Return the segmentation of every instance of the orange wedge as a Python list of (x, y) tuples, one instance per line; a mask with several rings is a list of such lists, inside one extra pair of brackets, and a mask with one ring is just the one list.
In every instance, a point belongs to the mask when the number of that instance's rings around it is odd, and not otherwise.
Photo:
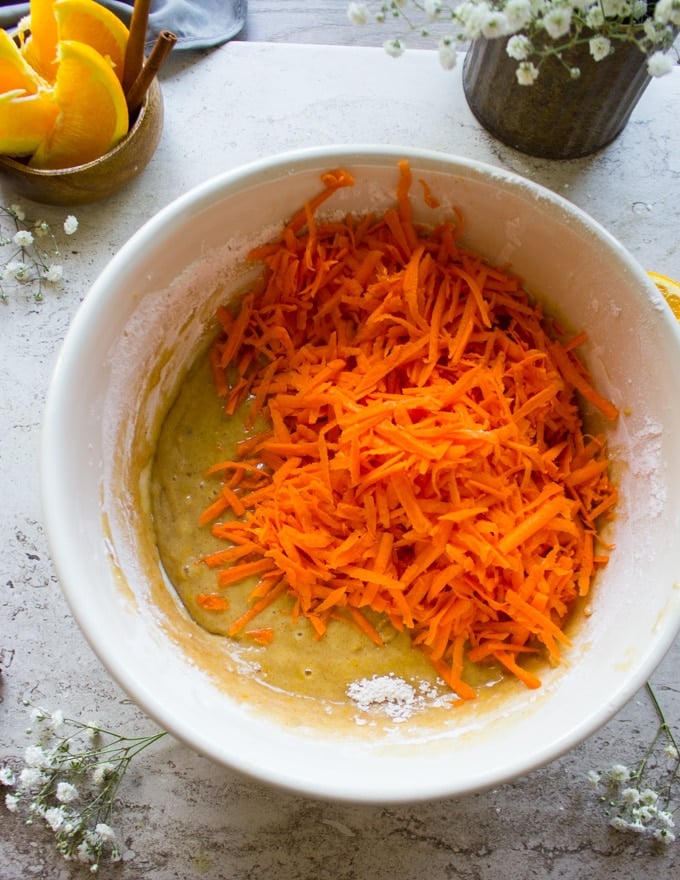
[(651, 271), (647, 273), (662, 293), (676, 318), (680, 321), (680, 283), (664, 275)]
[(45, 79), (51, 83), (55, 80), (57, 68), (57, 24), (54, 12), (54, 0), (30, 0), (29, 12), (30, 28), (30, 35), (22, 47), (22, 53), (26, 61)]
[(44, 91), (28, 94), (21, 89), (0, 94), (0, 154), (23, 157), (31, 155), (43, 141), (53, 126), (59, 110), (50, 92)]
[(28, 93), (34, 93), (46, 84), (24, 58), (15, 42), (4, 29), (0, 29), (0, 93), (11, 92), (17, 89), (21, 89)]
[(122, 81), (126, 46), (128, 38), (128, 28), (113, 12), (93, 0), (57, 0), (54, 7), (59, 40), (77, 41), (88, 45), (100, 53), (112, 66), (119, 80)]
[(61, 41), (58, 45), (59, 64), (53, 97), (59, 108), (59, 114), (50, 133), (37, 148), (29, 164), (34, 168), (53, 169), (72, 167), (92, 161), (112, 149), (128, 132), (128, 111), (122, 87), (110, 64), (94, 49), (76, 41)]

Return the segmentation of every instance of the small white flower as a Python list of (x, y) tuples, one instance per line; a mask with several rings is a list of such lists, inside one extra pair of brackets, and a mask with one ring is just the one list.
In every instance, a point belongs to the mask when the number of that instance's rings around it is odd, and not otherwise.
[(449, 37), (443, 37), (438, 44), (438, 55), (440, 64), (444, 70), (451, 70), (456, 66), (457, 60), (457, 53), (453, 39)]
[(366, 3), (352, 2), (348, 5), (347, 14), (350, 21), (353, 25), (362, 26), (368, 23), (370, 19), (370, 11)]
[(45, 220), (39, 220), (35, 222), (33, 229), (36, 237), (41, 238), (46, 237), (50, 232), (50, 226)]
[(612, 818), (609, 823), (612, 828), (618, 831), (624, 831), (628, 830), (628, 822), (622, 817), (617, 815)]
[(598, 30), (604, 24), (604, 15), (601, 6), (597, 3), (591, 7), (586, 14), (585, 19), (587, 26), (594, 31)]
[(116, 770), (116, 766), (112, 763), (108, 762), (97, 764), (92, 773), (92, 779), (96, 786), (101, 786), (109, 779), (113, 776)]
[(517, 32), (526, 26), (531, 19), (532, 15), (532, 9), (529, 0), (508, 0), (504, 10), (509, 31)]
[(11, 787), (16, 783), (16, 776), (12, 768), (4, 766), (0, 768), (0, 785)]
[(424, 0), (423, 6), (426, 16), (429, 21), (435, 21), (441, 12), (443, 7), (442, 0)]
[(656, 805), (658, 801), (659, 797), (657, 792), (653, 789), (647, 788), (640, 792), (640, 802), (646, 805)]
[(385, 41), (382, 45), (385, 51), (390, 57), (397, 58), (403, 54), (405, 50), (405, 45), (402, 40), (396, 38)]
[(654, 14), (654, 20), (663, 25), (670, 24), (676, 26), (680, 26), (680, 0), (658, 0), (655, 7)]
[(22, 247), (28, 247), (33, 244), (34, 238), (31, 232), (27, 230), (18, 230), (13, 237), (13, 241), (17, 246)]
[(20, 205), (16, 204), (12, 204), (10, 207), (10, 211), (13, 213), (17, 220), (21, 221), (25, 220), (25, 213), (23, 209)]
[(52, 831), (56, 832), (62, 829), (65, 823), (65, 812), (63, 807), (51, 807), (44, 812), (43, 817), (50, 827)]
[(672, 743), (668, 743), (664, 748), (663, 752), (664, 756), (671, 761), (677, 761), (680, 757), (677, 747)]
[(24, 758), (25, 762), (28, 767), (36, 767), (40, 768), (48, 765), (47, 755), (42, 747), (34, 745), (26, 747), (24, 754)]
[(650, 76), (655, 77), (659, 77), (667, 74), (671, 72), (673, 68), (673, 63), (670, 57), (661, 51), (656, 51), (648, 58), (647, 65), (647, 70)]
[(28, 790), (33, 790), (42, 785), (45, 780), (42, 772), (38, 767), (30, 766), (22, 769), (19, 775), (19, 783), (21, 788)]
[(78, 792), (75, 786), (67, 782), (59, 782), (56, 789), (56, 797), (59, 802), (66, 804), (75, 801), (78, 797)]
[(53, 264), (48, 267), (44, 277), (47, 281), (51, 283), (57, 283), (63, 280), (63, 267), (58, 264)]
[(556, 40), (568, 33), (571, 27), (572, 15), (572, 11), (570, 7), (561, 7), (553, 6), (546, 14), (543, 18), (542, 22), (547, 32), (552, 39)]
[(621, 793), (621, 801), (627, 805), (634, 805), (640, 803), (640, 792), (635, 788), (625, 788)]
[(496, 10), (492, 10), (487, 15), (482, 26), (482, 35), (487, 39), (495, 39), (507, 34), (509, 30), (506, 17), (504, 13)]
[(116, 837), (115, 831), (112, 827), (105, 823), (98, 823), (95, 828), (95, 832), (102, 840), (107, 842), (111, 842), (115, 841)]
[(44, 709), (37, 707), (32, 707), (30, 714), (31, 721), (35, 723), (41, 723), (46, 720), (48, 716)]
[(671, 828), (675, 827), (674, 818), (671, 812), (663, 810), (657, 811), (657, 819), (659, 823), (663, 826), (667, 828)]
[(27, 266), (22, 262), (14, 260), (10, 260), (3, 268), (3, 280), (15, 280), (20, 281), (25, 280), (29, 273)]
[(607, 37), (601, 36), (597, 36), (589, 39), (589, 48), (590, 54), (596, 62), (605, 59), (611, 52), (611, 42)]
[(667, 845), (673, 842), (676, 838), (673, 832), (666, 828), (655, 829), (653, 836), (656, 841), (663, 843)]
[(532, 44), (528, 37), (522, 34), (518, 34), (511, 37), (508, 41), (506, 48), (507, 55), (517, 61), (523, 61), (527, 59), (532, 49)]
[[(51, 714), (49, 723), (54, 733), (58, 735), (62, 733), (64, 728), (64, 713), (60, 710), (56, 710)], [(51, 266), (48, 270), (48, 276), (53, 269), (57, 271), (56, 278), (48, 278), (48, 280), (59, 280), (61, 277), (61, 267), (57, 266)]]
[(77, 860), (84, 864), (90, 864), (95, 860), (95, 856), (88, 841), (83, 841), (76, 849)]
[(64, 232), (68, 235), (72, 235), (77, 231), (78, 227), (78, 222), (77, 218), (73, 215), (68, 215), (65, 219), (63, 224)]
[(16, 813), (18, 809), (20, 799), (18, 795), (11, 793), (7, 793), (5, 796), (5, 806), (9, 812)]
[(609, 778), (612, 782), (621, 783), (628, 781), (630, 777), (630, 771), (625, 765), (617, 764), (611, 767), (608, 774)]
[(525, 61), (522, 61), (518, 66), (516, 72), (516, 76), (518, 84), (524, 86), (532, 85), (538, 77), (539, 71), (533, 63)]

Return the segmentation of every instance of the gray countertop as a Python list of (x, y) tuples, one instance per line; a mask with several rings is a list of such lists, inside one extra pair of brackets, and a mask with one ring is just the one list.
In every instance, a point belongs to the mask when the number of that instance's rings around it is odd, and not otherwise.
[[(290, 3), (252, 2), (248, 26), (241, 39), (217, 50), (174, 55), (162, 75), (167, 120), (159, 148), (149, 168), (126, 190), (105, 203), (67, 211), (23, 203), (27, 214), (58, 226), (66, 213), (76, 213), (81, 227), (63, 249), (65, 283), (37, 304), (25, 289), (0, 306), (0, 492), (0, 763), (18, 763), (28, 742), (25, 699), (130, 733), (152, 732), (153, 724), (129, 701), (96, 660), (64, 602), (50, 562), (42, 523), (38, 466), (41, 417), (51, 369), (74, 312), (108, 259), (145, 219), (192, 185), (243, 162), (292, 148), (331, 143), (385, 143), (423, 147), (463, 154), (526, 175), (577, 203), (612, 232), (645, 267), (679, 279), (678, 196), (680, 192), (680, 133), (674, 108), (680, 103), (680, 68), (650, 86), (620, 139), (596, 156), (576, 161), (552, 163), (526, 157), (497, 143), (479, 127), (464, 102), (459, 71), (443, 72), (430, 52), (415, 51), (394, 62), (379, 49), (320, 44), (353, 42), (356, 32), (346, 23), (344, 2)], [(658, 849), (642, 837), (614, 832), (586, 777), (591, 768), (638, 761), (656, 730), (655, 711), (643, 690), (600, 731), (559, 760), (495, 790), (437, 803), (383, 807), (325, 803), (268, 788), (213, 764), (167, 736), (135, 761), (121, 786), (115, 824), (123, 844), (124, 862), (99, 869), (104, 876), (158, 880), (212, 878), (376, 880), (539, 878), (639, 880), (680, 877), (680, 842)], [(28, 826), (0, 806), (0, 880), (24, 877), (71, 878), (85, 875), (88, 869), (64, 861), (55, 850), (52, 835), (39, 824)], [(679, 640), (653, 676), (654, 688), (677, 732), (680, 728)], [(2, 204), (18, 201), (0, 180)], [(360, 38), (376, 45), (375, 31)]]

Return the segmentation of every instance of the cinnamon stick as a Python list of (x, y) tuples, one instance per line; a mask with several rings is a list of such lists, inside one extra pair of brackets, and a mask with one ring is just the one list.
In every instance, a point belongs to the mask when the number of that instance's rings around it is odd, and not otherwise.
[(169, 30), (163, 30), (159, 34), (147, 59), (126, 95), (128, 110), (131, 116), (141, 104), (148, 89), (157, 74), (177, 41), (177, 36)]
[(144, 63), (145, 45), (151, 4), (151, 0), (135, 0), (133, 7), (125, 56), (122, 85), (126, 97), (131, 87), (141, 72)]

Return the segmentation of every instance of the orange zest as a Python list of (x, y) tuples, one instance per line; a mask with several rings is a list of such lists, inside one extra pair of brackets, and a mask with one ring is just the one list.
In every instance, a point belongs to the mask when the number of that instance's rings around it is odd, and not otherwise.
[(230, 634), (239, 635), (270, 602), (287, 593), (294, 618), (305, 616), (321, 639), (331, 620), (344, 619), (381, 644), (374, 615), (386, 616), (397, 631), (405, 631), (457, 695), (467, 700), (476, 694), (463, 676), (466, 662), (496, 662), (533, 689), (540, 679), (523, 665), (526, 657), (547, 655), (556, 664), (569, 640), (563, 628), (576, 599), (588, 595), (594, 573), (608, 561), (598, 542), (598, 517), (611, 517), (618, 493), (609, 478), (605, 439), (585, 433), (578, 399), (598, 408), (605, 419), (616, 419), (617, 409), (596, 392), (575, 350), (585, 337), (568, 338), (540, 312), (511, 272), (491, 266), (460, 244), (460, 221), (429, 230), (415, 224), (409, 197), (412, 176), (407, 162), (401, 162), (396, 204), (382, 215), (320, 221), (314, 211), (339, 186), (351, 185), (351, 177), (341, 170), (324, 177), (325, 190), (285, 226), (277, 240), (252, 252), (266, 267), (260, 283), (244, 297), (237, 312), (218, 310), (223, 331), (210, 352), (216, 384), (228, 415), (248, 401), (251, 420), (265, 414), (270, 428), (241, 443), (238, 458), (210, 468), (226, 488), (201, 518), (227, 546), (206, 561), (217, 570), (218, 593), (249, 576), (259, 578), (249, 610), (232, 624)]

